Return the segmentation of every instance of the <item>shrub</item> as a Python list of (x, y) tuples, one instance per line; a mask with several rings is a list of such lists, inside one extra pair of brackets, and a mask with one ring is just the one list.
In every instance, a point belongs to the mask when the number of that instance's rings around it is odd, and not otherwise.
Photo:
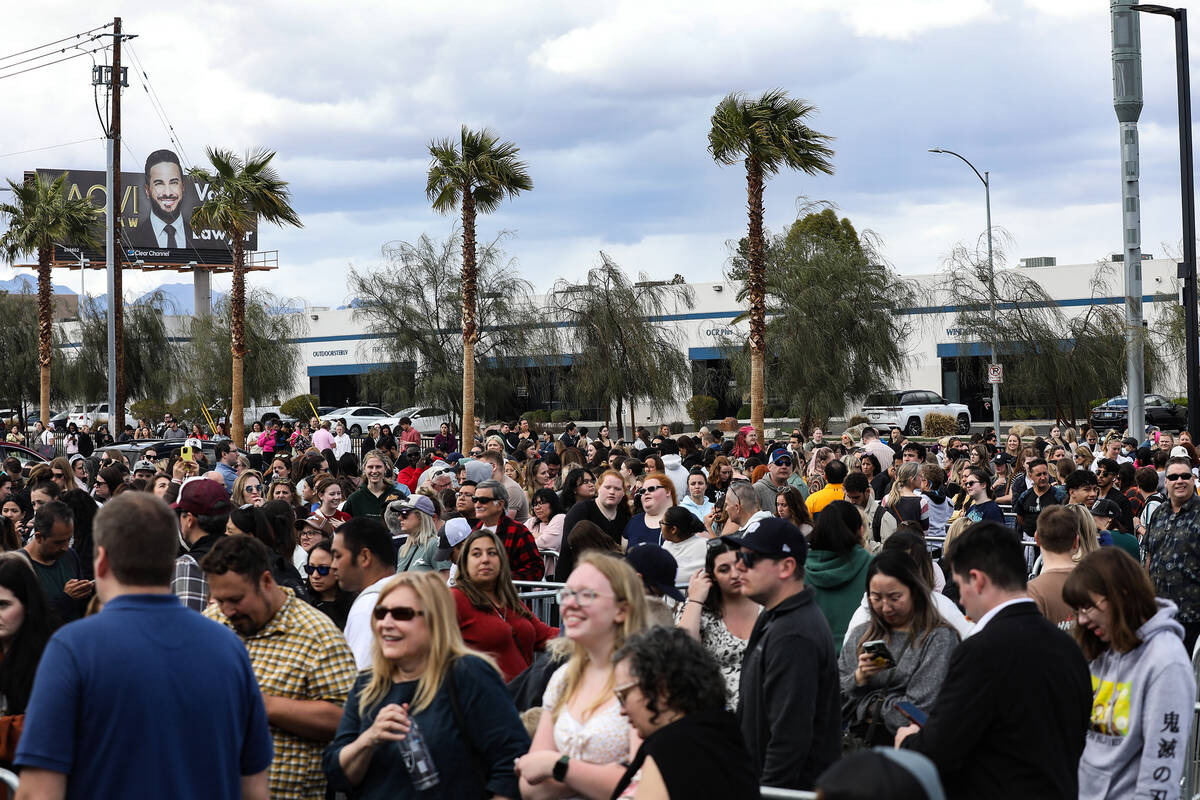
[(1171, 398), (1171, 402), (1177, 405), (1184, 406), (1188, 405), (1188, 397), (1174, 397), (1176, 398)]
[(702, 426), (715, 415), (718, 405), (717, 399), (707, 395), (693, 395), (686, 404), (686, 410), (689, 419), (693, 421), (697, 427)]
[(302, 420), (307, 420), (313, 415), (313, 409), (309, 406), (315, 407), (318, 403), (318, 399), (315, 395), (307, 394), (303, 394), (288, 399), (280, 404), (280, 414)]
[(952, 415), (935, 412), (930, 412), (925, 415), (923, 422), (923, 435), (932, 438), (939, 438), (956, 434), (957, 430), (957, 419)]
[(738, 410), (737, 415), (738, 419), (751, 418), (751, 406), (744, 404)]
[(569, 410), (556, 410), (550, 413), (550, 421), (554, 423), (565, 423), (570, 421), (573, 417), (573, 412)]
[(870, 423), (869, 419), (866, 415), (860, 414), (856, 414), (847, 419), (847, 427), (851, 427), (859, 425), (866, 425)]
[(683, 422), (679, 421), (669, 423), (669, 430), (672, 435), (678, 435), (683, 433), (685, 427)]

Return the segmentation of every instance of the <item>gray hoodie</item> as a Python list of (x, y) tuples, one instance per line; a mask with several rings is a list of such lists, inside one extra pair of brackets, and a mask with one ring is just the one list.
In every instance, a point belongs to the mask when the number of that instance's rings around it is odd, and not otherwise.
[(1078, 771), (1080, 798), (1179, 798), (1196, 692), (1193, 669), (1182, 642), (1183, 626), (1174, 619), (1177, 609), (1173, 602), (1159, 598), (1157, 613), (1136, 632), (1142, 644), (1126, 654), (1106, 651), (1089, 664), (1094, 691), (1091, 721)]

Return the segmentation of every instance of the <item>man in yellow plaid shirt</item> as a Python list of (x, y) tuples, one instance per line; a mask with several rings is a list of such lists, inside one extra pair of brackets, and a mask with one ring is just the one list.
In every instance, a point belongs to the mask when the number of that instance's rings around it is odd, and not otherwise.
[(264, 701), (275, 750), (269, 773), (270, 794), (277, 800), (324, 800), (326, 786), (320, 763), (323, 748), (333, 738), (342, 715), (342, 708), (357, 673), (354, 657), (344, 637), (329, 617), (295, 596), (291, 589), (277, 585), (269, 569), (269, 552), (264, 544), (250, 536), (227, 536), (218, 541), (201, 563), (209, 583), (213, 602), (203, 614), (232, 628), (245, 643)]

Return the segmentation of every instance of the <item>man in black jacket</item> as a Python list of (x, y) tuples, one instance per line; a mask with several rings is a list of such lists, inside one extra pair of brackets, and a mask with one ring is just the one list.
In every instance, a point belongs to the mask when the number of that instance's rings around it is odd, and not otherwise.
[(1044, 618), (1026, 592), (1026, 567), (1022, 548), (1008, 527), (984, 521), (971, 526), (952, 545), (947, 556), (967, 614), (976, 621), (974, 632), (953, 651), (946, 679), (924, 727), (911, 725), (898, 730), (895, 744), (924, 753), (936, 763), (949, 798), (1075, 798), (1078, 794), (1077, 770), (1088, 724), (1092, 699), (1091, 681), (1084, 657), (1075, 642)]
[(742, 535), (725, 537), (739, 548), (737, 566), (744, 593), (765, 607), (749, 638), (742, 665), (738, 718), (761, 785), (798, 790), (812, 789), (819, 774), (841, 756), (841, 721), (839, 683), (834, 647), (829, 625), (803, 581), (807, 544), (802, 532), (790, 522), (772, 517), (752, 523)]

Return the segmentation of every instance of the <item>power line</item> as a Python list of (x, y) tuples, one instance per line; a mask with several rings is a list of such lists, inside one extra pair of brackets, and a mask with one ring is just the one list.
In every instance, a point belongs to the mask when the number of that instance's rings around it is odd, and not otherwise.
[(79, 52), (53, 61), (38, 65), (14, 72), (0, 75), (0, 80), (9, 78), (76, 58), (106, 49), (112, 45), (102, 45), (96, 48)]
[[(95, 32), (112, 26), (113, 23), (107, 23), (98, 27), (35, 47), (0, 57), (0, 61), (3, 61), (53, 46), (57, 44), (86, 36)], [(93, 36), (93, 39), (99, 37)]]
[(0, 154), (0, 158), (4, 158), (31, 153), (71, 146), (83, 143), (97, 141), (103, 141), (103, 137), (90, 137), (85, 139), (69, 142), (30, 149), (26, 150)]
[[(35, 56), (8, 64), (4, 65), (0, 69), (7, 69), (28, 63), (34, 62), (60, 54), (65, 53), (70, 50), (80, 48), (81, 44), (78, 43), (73, 45), (64, 47)], [(100, 35), (92, 35), (84, 44), (100, 39)]]
[(168, 116), (165, 108), (144, 67), (143, 63), (130, 43), (126, 47), (136, 68), (138, 77), (151, 103), (152, 108), (158, 116), (170, 141), (179, 149), (183, 161), (186, 166), (191, 166), (191, 162)]

